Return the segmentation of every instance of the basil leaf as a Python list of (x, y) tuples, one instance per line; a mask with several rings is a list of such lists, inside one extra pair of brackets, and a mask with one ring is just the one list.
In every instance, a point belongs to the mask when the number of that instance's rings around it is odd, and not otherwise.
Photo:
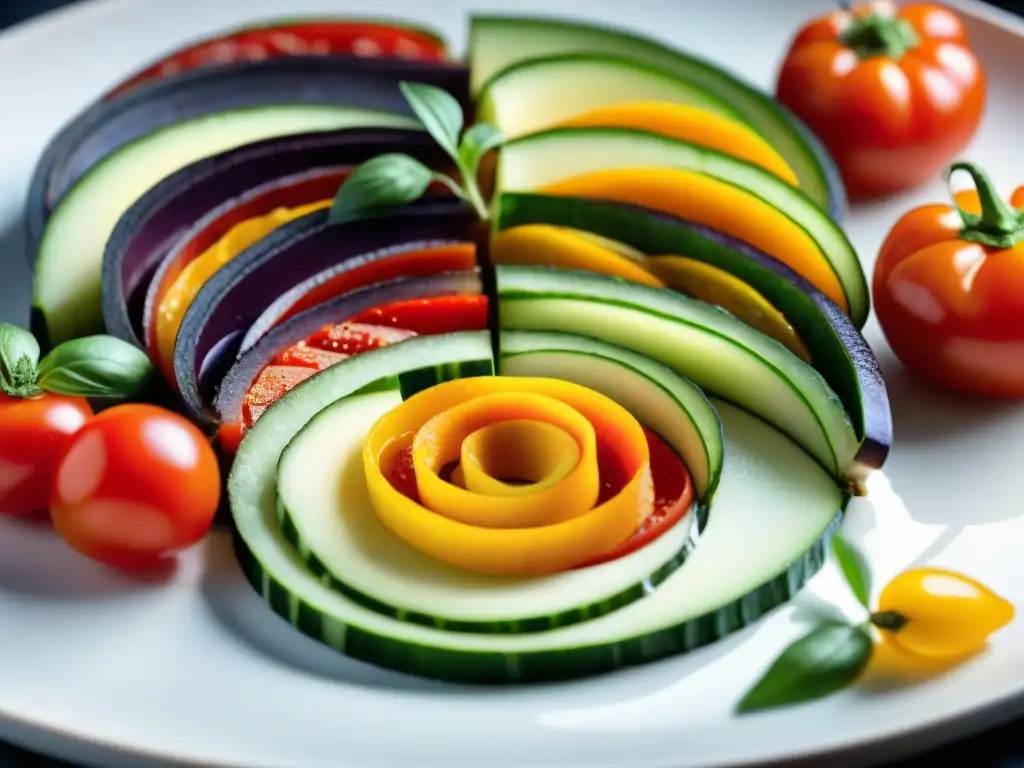
[(40, 348), (36, 339), (29, 331), (8, 323), (0, 323), (0, 391), (13, 397), (30, 397), (38, 395), (41, 391), (36, 384)]
[(824, 623), (792, 644), (779, 656), (758, 683), (749, 690), (738, 705), (738, 712), (743, 713), (800, 703), (824, 697), (848, 686), (861, 675), (869, 663), (873, 650), (873, 639), (863, 628), (842, 623)]
[(870, 568), (862, 555), (853, 545), (837, 533), (832, 539), (832, 551), (851, 590), (862, 605), (870, 611), (871, 589), (871, 575)]
[(110, 336), (93, 336), (73, 340), (60, 345), (48, 354), (39, 365), (39, 386), (56, 394), (94, 398), (131, 399), (143, 394), (153, 382), (155, 371), (147, 355), (132, 345)]
[(341, 223), (374, 215), (393, 207), (411, 203), (423, 196), (434, 177), (433, 171), (417, 160), (404, 154), (388, 153), (373, 158), (363, 163), (344, 181), (335, 197), (329, 215), (329, 220), (334, 223)]
[(464, 123), (462, 108), (456, 99), (448, 92), (435, 86), (419, 83), (400, 82), (400, 89), (416, 116), (435, 140), (454, 160), (458, 161), (458, 149), (459, 139)]
[(475, 176), (481, 159), (491, 150), (501, 146), (505, 139), (499, 129), (492, 125), (485, 123), (480, 123), (472, 126), (464, 135), (458, 151), (460, 164), (465, 175), (470, 176)]

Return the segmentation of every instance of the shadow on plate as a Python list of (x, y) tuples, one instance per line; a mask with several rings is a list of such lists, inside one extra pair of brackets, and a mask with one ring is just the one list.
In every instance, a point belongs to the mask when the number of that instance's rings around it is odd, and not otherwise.
[(9, 322), (24, 326), (28, 324), (31, 288), (31, 273), (26, 250), (25, 225), (23, 217), (19, 216), (6, 224), (0, 225), (0, 322)]
[(47, 520), (0, 518), (0, 590), (31, 597), (68, 601), (111, 598), (117, 598), (161, 584), (173, 575), (173, 567), (146, 581), (125, 577), (89, 560), (70, 549), (56, 534)]
[(986, 424), (1024, 413), (1024, 405), (1015, 402), (953, 395), (923, 381), (911, 373), (889, 352), (879, 357), (889, 395), (894, 422), (894, 435), (897, 445), (927, 443), (938, 438), (954, 438), (969, 434)]
[[(269, 609), (246, 581), (234, 558), (229, 536), (218, 536), (209, 549), (209, 557), (201, 585), (203, 597), (214, 619), (237, 640), (272, 660), (304, 674), (349, 685), (385, 690), (412, 696), (427, 693), (432, 696), (443, 695), (451, 699), (484, 699), (499, 695), (505, 703), (520, 698), (525, 706), (556, 707), (570, 702), (578, 706), (581, 697), (593, 692), (595, 706), (612, 704), (621, 699), (638, 699), (677, 685), (689, 675), (752, 639), (759, 622), (721, 641), (688, 654), (589, 678), (561, 683), (542, 683), (512, 686), (487, 686), (459, 685), (429, 680), (387, 670), (346, 657), (300, 633)], [(618, 683), (626, 674), (630, 677), (628, 687)]]

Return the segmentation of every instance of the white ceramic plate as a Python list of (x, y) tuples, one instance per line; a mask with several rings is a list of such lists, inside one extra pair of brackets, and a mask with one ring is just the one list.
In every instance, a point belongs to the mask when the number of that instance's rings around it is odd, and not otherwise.
[[(861, 762), (929, 746), (1014, 714), (1013, 703), (1024, 690), (1024, 618), (999, 633), (985, 655), (943, 677), (894, 690), (867, 685), (810, 706), (739, 720), (729, 713), (735, 701), (784, 645), (801, 632), (815, 603), (824, 598), (851, 607), (841, 582), (830, 565), (793, 604), (720, 644), (680, 658), (581, 682), (556, 686), (478, 690), (423, 682), (351, 662), (301, 636), (264, 609), (235, 566), (226, 539), (214, 539), (189, 555), (174, 583), (157, 589), (128, 585), (69, 552), (50, 533), (0, 521), (0, 738), (96, 765), (210, 765), (253, 768), (674, 768), (804, 758), (815, 764), (827, 750), (830, 764)], [(921, 388), (899, 369), (873, 321), (866, 332), (888, 375), (897, 439), (884, 476), (875, 478), (870, 502), (858, 501), (851, 507), (847, 531), (867, 548), (879, 581), (919, 557), (971, 573), (1024, 607), (1024, 518), (1024, 408), (954, 401)], [(254, 18), (302, 12), (366, 11), (356, 0), (149, 0), (106, 0), (73, 7), (0, 35), (0, 320), (24, 321), (30, 294), (19, 211), (31, 169), (47, 138), (72, 114), (145, 60), (198, 35)], [(791, 31), (825, 6), (819, 0), (682, 2), (675, 0), (508, 0), (496, 2), (377, 0), (373, 13), (418, 19), (447, 30), (457, 51), (463, 49), (469, 7), (577, 14), (643, 29), (724, 63), (767, 88)], [(991, 77), (990, 111), (969, 156), (987, 165), (1006, 190), (1024, 179), (1024, 106), (1016, 94), (1024, 60), (1024, 24), (978, 4), (958, 2)], [(901, 210), (945, 195), (940, 184), (850, 215), (847, 225), (870, 273), (876, 249)]]

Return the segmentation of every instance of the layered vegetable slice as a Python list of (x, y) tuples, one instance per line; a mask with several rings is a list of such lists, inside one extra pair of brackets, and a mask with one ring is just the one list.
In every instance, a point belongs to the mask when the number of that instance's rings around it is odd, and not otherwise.
[(860, 443), (855, 466), (848, 469), (854, 474), (883, 466), (892, 440), (892, 417), (885, 384), (876, 360), (867, 343), (848, 317), (821, 292), (779, 261), (716, 230), (636, 206), (582, 199), (511, 193), (502, 196), (498, 216), (498, 229), (541, 224), (572, 228), (615, 240), (652, 256), (648, 261), (663, 278), (670, 279), (671, 262), (663, 262), (659, 257), (677, 258), (681, 254), (724, 271), (748, 284), (784, 315), (806, 348), (815, 367), (844, 406)]
[(206, 281), (181, 321), (174, 353), (174, 371), (178, 390), (193, 417), (209, 423), (213, 393), (236, 356), (239, 345), (252, 323), (286, 290), (341, 263), (351, 270), (388, 257), (396, 252), (418, 250), (428, 241), (465, 242), (474, 230), (475, 219), (470, 209), (457, 200), (427, 200), (395, 211), (392, 216), (332, 225), (325, 210), (312, 213), (288, 223), (235, 258)]
[[(259, 420), (241, 447), (228, 483), (237, 530), (236, 547), (246, 575), (273, 610), (302, 631), (344, 653), (366, 661), (428, 677), (480, 683), (572, 678), (640, 663), (704, 645), (752, 621), (790, 597), (818, 568), (845, 499), (830, 475), (787, 438), (754, 417), (724, 403), (714, 402), (725, 428), (722, 473), (699, 547), (649, 595), (609, 613), (564, 627), (512, 635), (452, 630), (397, 618), (341, 592), (312, 569), (294, 545), (278, 511), (278, 467), (288, 446), (309, 439), (313, 429), (326, 439), (328, 428), (316, 423), (335, 407), (347, 409), (352, 430), (365, 432), (399, 402), (394, 390), (367, 391), (395, 370), (441, 370), (458, 375), (468, 361), (488, 360), (492, 350), (486, 333), (416, 338), (346, 360), (315, 376), (284, 397)], [(561, 600), (595, 601), (576, 592), (570, 599), (568, 591), (536, 590), (516, 606), (518, 616), (542, 616)], [(373, 586), (389, 605), (411, 605), (410, 590), (428, 588), (408, 583), (408, 576), (374, 573)], [(446, 614), (478, 616), (488, 607), (475, 594), (464, 599), (458, 582), (448, 591), (437, 585), (436, 597)], [(636, 563), (640, 554), (667, 547), (678, 530), (674, 528), (627, 558), (577, 572), (581, 575), (609, 572), (609, 566)], [(738, 545), (765, 519), (773, 520), (754, 549)], [(577, 363), (565, 370), (544, 369), (543, 375), (569, 378), (582, 370)], [(348, 578), (369, 578), (370, 573), (351, 573), (342, 559), (330, 565)], [(535, 348), (524, 335), (521, 351)], [(633, 393), (636, 380), (622, 390)]]
[(422, 80), (446, 88), (465, 99), (466, 70), (453, 66), (371, 59), (295, 58), (197, 72), (143, 87), (109, 103), (109, 120), (91, 122), (89, 126), (131, 126), (130, 136), (115, 142), (116, 150), (111, 152), (107, 141), (98, 142), (95, 153), (88, 142), (77, 142), (75, 152), (62, 163), (60, 175), (51, 174), (52, 161), (44, 155), (30, 195), (38, 196), (44, 188), (51, 203), (59, 200), (39, 239), (34, 284), (35, 328), (47, 346), (102, 330), (100, 269), (104, 247), (119, 218), (145, 191), (166, 176), (192, 162), (259, 139), (285, 134), (357, 126), (418, 127), (397, 85), (402, 80)]
[(778, 343), (718, 309), (685, 296), (640, 285), (621, 283), (588, 273), (517, 267), (501, 267), (498, 278), (499, 314), (503, 330), (556, 330), (593, 337), (631, 349), (678, 371), (706, 391), (733, 402), (783, 430), (839, 480), (859, 471), (855, 466), (859, 443), (844, 407), (820, 374)]
[[(478, 96), (491, 80), (510, 67), (541, 58), (573, 53), (609, 53), (659, 68), (682, 80), (697, 84), (729, 106), (776, 148), (795, 172), (803, 189), (838, 221), (845, 212), (846, 200), (842, 182), (832, 160), (812, 132), (784, 107), (768, 95), (712, 63), (687, 54), (652, 39), (624, 29), (573, 20), (479, 14), (472, 18), (470, 34), (471, 91)], [(639, 96), (632, 94), (622, 101), (635, 101)]]
[(841, 228), (805, 194), (761, 168), (724, 153), (697, 144), (631, 128), (580, 127), (554, 129), (513, 141), (502, 148), (496, 175), (496, 189), (502, 192), (549, 192), (553, 195), (591, 197), (633, 203), (664, 211), (719, 230), (775, 256), (811, 282), (850, 314), (859, 328), (866, 322), (869, 310), (869, 295), (865, 276), (856, 252)]
[(740, 119), (739, 113), (702, 85), (679, 78), (664, 70), (624, 56), (608, 53), (576, 53), (521, 61), (496, 74), (477, 95), (477, 120), (495, 124), (508, 138), (516, 138), (549, 128), (593, 109), (635, 100), (665, 101), (697, 106), (728, 118)]
[(147, 316), (165, 287), (165, 279), (175, 279), (183, 264), (209, 246), (246, 215), (246, 204), (257, 204), (266, 197), (274, 204), (287, 205), (293, 184), (318, 184), (326, 178), (384, 152), (399, 151), (412, 155), (433, 168), (446, 168), (446, 155), (424, 131), (408, 129), (345, 129), (281, 136), (249, 144), (194, 162), (165, 178), (136, 200), (119, 220), (106, 245), (103, 261), (103, 315), (107, 332), (140, 346), (147, 342)]
[[(278, 496), (285, 531), (314, 572), (327, 575), (336, 589), (371, 608), (410, 621), (457, 632), (517, 632), (538, 631), (588, 620), (641, 598), (674, 570), (690, 550), (692, 517), (671, 527), (649, 545), (598, 566), (532, 579), (498, 578), (450, 567), (407, 545), (388, 530), (374, 512), (358, 457), (363, 452), (363, 437), (373, 426), (365, 414), (378, 412), (368, 401), (388, 402), (393, 411), (402, 404), (402, 393), (396, 388), (390, 392), (344, 398), (320, 413), (299, 432), (283, 453), (278, 474)], [(638, 401), (645, 392), (657, 398), (647, 411), (658, 416), (649, 425), (671, 432), (677, 439), (675, 446), (693, 451), (702, 439), (692, 425), (697, 419), (708, 425), (712, 451), (721, 454), (721, 429), (713, 409), (694, 387), (666, 369), (653, 368), (664, 384), (649, 380), (632, 368), (600, 354), (607, 349), (591, 348), (589, 361), (621, 383), (640, 387), (630, 395)], [(467, 384), (486, 384), (489, 390), (515, 386), (516, 378), (490, 378), (485, 381), (470, 380)], [(585, 359), (575, 366), (577, 374), (559, 375), (559, 381), (572, 382), (587, 376)], [(700, 408), (693, 418), (680, 407), (686, 400)], [(523, 354), (533, 347), (525, 336), (518, 345)], [(542, 369), (546, 360), (534, 357), (533, 373)], [(659, 397), (664, 387), (682, 397)], [(537, 383), (555, 382), (537, 377)], [(323, 479), (311, 484), (309, 477)]]
[[(261, 333), (249, 348), (244, 348), (217, 386), (213, 409), (218, 429), (218, 445), (226, 455), (233, 455), (244, 434), (262, 414), (287, 392), (316, 373), (359, 352), (379, 347), (423, 333), (486, 329), (487, 304), (479, 274), (475, 269), (412, 276), (406, 271), (411, 264), (400, 253), (384, 259), (366, 261), (363, 267), (346, 270), (343, 265), (335, 270), (337, 278), (348, 274), (352, 289), (297, 313)], [(430, 314), (431, 327), (416, 323), (416, 309)], [(448, 300), (459, 303), (455, 311), (444, 306)], [(362, 283), (355, 279), (361, 272), (366, 279)]]
[(371, 20), (322, 17), (311, 17), (307, 19), (293, 18), (267, 21), (227, 31), (171, 52), (128, 78), (105, 95), (103, 101), (116, 98), (142, 84), (209, 67), (239, 62), (249, 62), (296, 55), (321, 55), (395, 58), (424, 61), (441, 61), (447, 58), (446, 43), (436, 32), (396, 21), (376, 22)]

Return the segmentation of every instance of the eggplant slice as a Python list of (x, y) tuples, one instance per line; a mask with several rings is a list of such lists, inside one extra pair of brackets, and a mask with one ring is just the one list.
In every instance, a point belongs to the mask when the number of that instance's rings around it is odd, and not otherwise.
[(867, 466), (882, 467), (892, 443), (892, 415), (886, 387), (878, 362), (863, 336), (850, 319), (835, 303), (799, 274), (775, 258), (720, 231), (635, 205), (578, 198), (566, 198), (532, 194), (509, 193), (502, 196), (497, 221), (498, 230), (529, 224), (548, 224), (586, 231), (626, 244), (648, 255), (682, 255), (709, 263), (731, 273), (754, 288), (786, 317), (811, 354), (813, 364), (842, 402), (862, 443), (858, 460)]
[(452, 93), (468, 109), (468, 69), (455, 64), (341, 56), (296, 56), (256, 62), (232, 63), (191, 71), (172, 78), (141, 85), (114, 101), (95, 103), (63, 127), (50, 143), (37, 163), (30, 186), (27, 208), (30, 254), (33, 259), (47, 219), (61, 199), (91, 168), (115, 150), (147, 134), (179, 122), (219, 112), (271, 105), (341, 105), (409, 116), (413, 113), (397, 85), (404, 80), (433, 84)]
[(401, 243), (432, 241), (465, 241), (473, 239), (477, 225), (476, 213), (468, 206), (452, 197), (444, 200), (428, 199), (390, 212), (387, 216), (332, 225), (325, 210), (312, 213), (288, 223), (237, 256), (211, 278), (194, 299), (181, 324), (174, 355), (174, 371), (179, 394), (189, 414), (202, 425), (215, 426), (218, 418), (210, 406), (222, 379), (236, 359), (240, 344), (250, 326), (284, 291), (336, 265), (345, 264), (355, 268), (372, 260), (389, 257)]
[(165, 179), (136, 202), (119, 221), (105, 249), (103, 264), (103, 314), (107, 332), (137, 345), (144, 346), (144, 313), (150, 284), (173, 252), (206, 218), (235, 206), (238, 200), (255, 190), (277, 183), (288, 184), (295, 174), (333, 167), (354, 166), (384, 152), (404, 152), (435, 168), (444, 168), (450, 160), (425, 131), (355, 128), (329, 132), (278, 137), (243, 146), (193, 163)]

